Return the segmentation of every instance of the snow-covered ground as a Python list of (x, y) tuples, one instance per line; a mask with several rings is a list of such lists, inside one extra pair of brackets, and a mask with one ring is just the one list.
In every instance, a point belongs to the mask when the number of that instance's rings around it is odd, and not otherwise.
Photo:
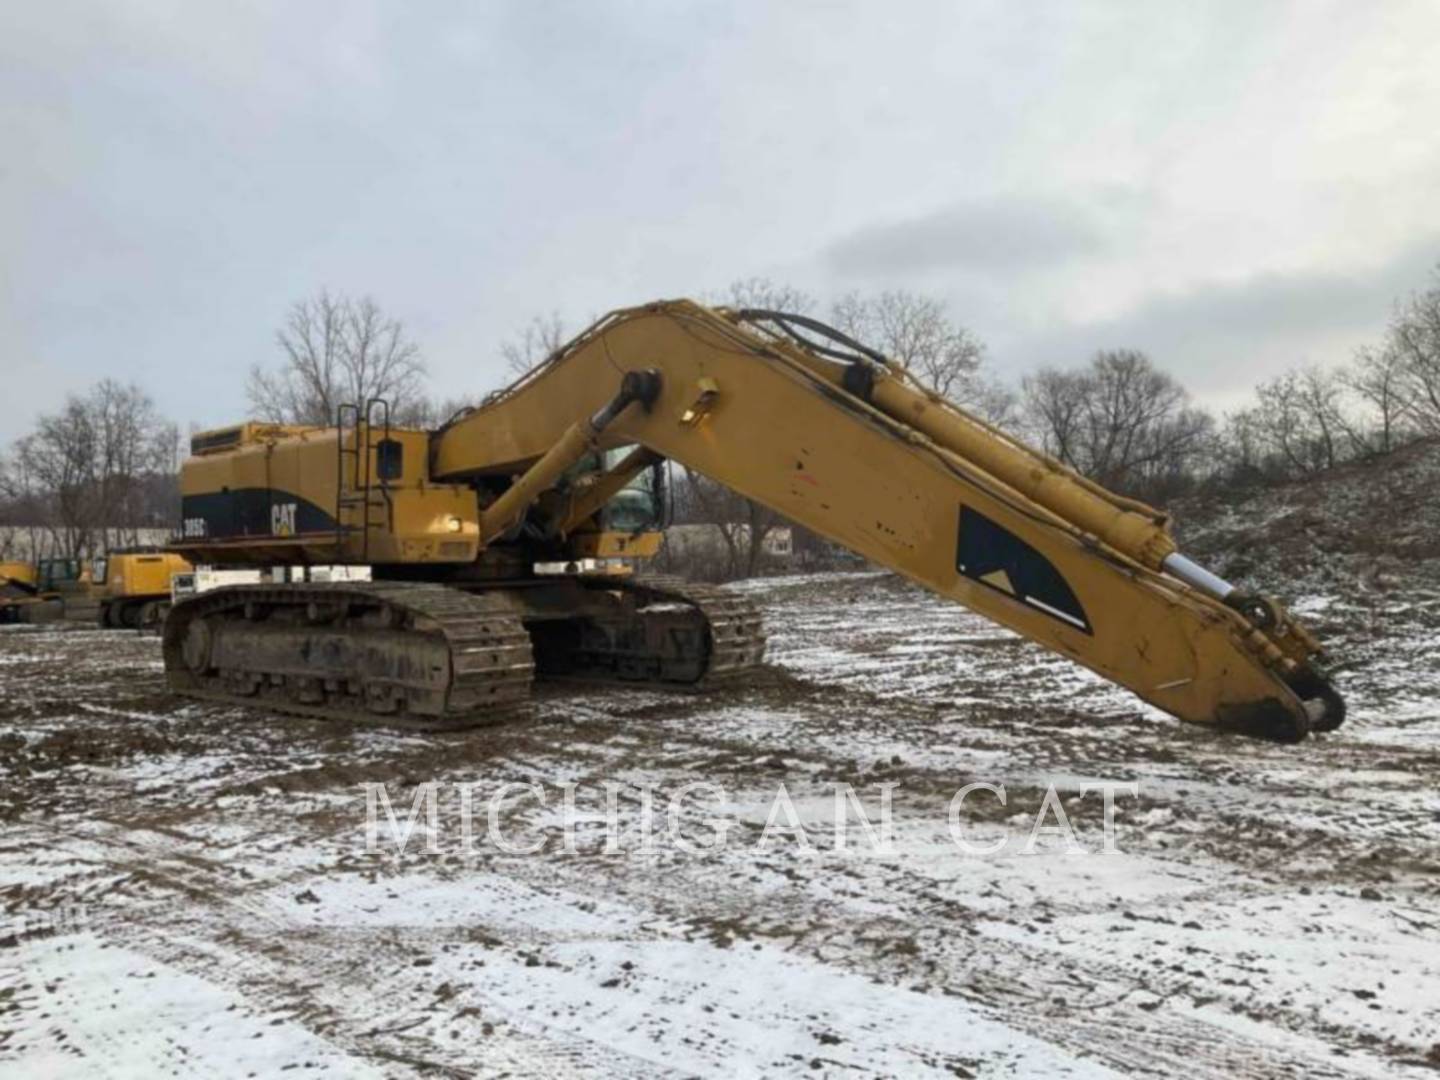
[[(165, 695), (156, 640), (127, 633), (18, 628), (0, 634), (0, 1071), (13, 1076), (176, 1075), (728, 1076), (803, 1075), (1339, 1077), (1433, 1075), (1440, 1065), (1440, 618), (1424, 598), (1310, 596), (1302, 610), (1338, 646), (1352, 718), (1338, 733), (1297, 746), (1269, 745), (1184, 726), (1002, 630), (884, 575), (759, 580), (742, 586), (766, 609), (772, 673), (712, 697), (577, 687), (544, 689), (531, 716), (480, 731), (429, 736), (295, 720), (177, 701)], [(426, 783), (438, 783), (435, 828), (420, 815), (402, 855), (384, 823), (377, 850), (367, 850), (367, 785), (381, 784), (401, 825)], [(894, 816), (889, 843), (833, 812), (837, 787), (848, 784), (873, 819), (888, 789)], [(677, 833), (642, 849), (640, 810), (703, 780), (677, 804)], [(1025, 848), (1052, 785), (1083, 854), (1052, 834)], [(1136, 786), (1116, 795), (1115, 854), (1107, 854), (1099, 782)], [(763, 836), (781, 788), (800, 828)], [(474, 850), (463, 846), (459, 785), (473, 785)], [(563, 784), (572, 783), (580, 822), (567, 846)], [(499, 836), (533, 854), (502, 851), (486, 833), (491, 799)], [(951, 817), (952, 796), (977, 781), (1005, 791), (976, 790)], [(705, 847), (718, 821), (728, 842)]]

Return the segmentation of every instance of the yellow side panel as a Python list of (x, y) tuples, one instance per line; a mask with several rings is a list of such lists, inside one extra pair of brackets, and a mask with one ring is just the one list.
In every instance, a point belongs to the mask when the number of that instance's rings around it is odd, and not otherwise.
[(569, 538), (568, 547), (575, 558), (650, 558), (659, 553), (664, 534), (657, 532), (647, 532), (635, 534), (616, 532), (575, 533)]

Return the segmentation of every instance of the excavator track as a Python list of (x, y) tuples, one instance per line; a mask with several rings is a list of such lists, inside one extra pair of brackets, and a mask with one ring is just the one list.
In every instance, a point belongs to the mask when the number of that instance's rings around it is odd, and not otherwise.
[[(666, 577), (639, 576), (591, 579), (571, 582), (568, 602), (551, 602), (548, 616), (541, 605), (525, 618), (533, 637), (538, 677), (625, 683), (643, 683), (703, 691), (743, 679), (763, 664), (765, 641), (760, 611), (747, 598), (727, 590)], [(523, 603), (523, 594), (517, 590), (511, 594)], [(566, 613), (558, 620), (553, 614), (556, 610)]]
[(518, 617), (499, 598), (475, 595), (436, 584), (378, 582), (239, 586), (217, 589), (176, 603), (163, 630), (163, 655), (169, 686), (179, 694), (243, 706), (261, 706), (293, 714), (429, 730), (470, 727), (509, 718), (529, 700), (534, 667), (529, 635)]
[(766, 642), (762, 617), (758, 608), (743, 595), (718, 587), (688, 582), (678, 578), (653, 575), (643, 575), (632, 579), (629, 588), (645, 597), (647, 608), (669, 603), (690, 604), (706, 623), (709, 651), (703, 675), (694, 685), (702, 689), (742, 679), (763, 667)]

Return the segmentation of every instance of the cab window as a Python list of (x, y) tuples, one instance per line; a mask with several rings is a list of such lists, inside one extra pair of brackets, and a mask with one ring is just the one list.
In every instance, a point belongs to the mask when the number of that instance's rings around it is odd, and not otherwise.
[(400, 479), (403, 471), (403, 445), (399, 440), (385, 439), (376, 444), (376, 466), (378, 478), (382, 481), (394, 481)]

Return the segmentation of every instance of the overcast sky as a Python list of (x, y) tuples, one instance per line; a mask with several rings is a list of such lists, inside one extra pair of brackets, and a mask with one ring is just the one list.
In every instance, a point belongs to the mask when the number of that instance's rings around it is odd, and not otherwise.
[(558, 312), (573, 324), (617, 305), (716, 290), (740, 276), (766, 275), (821, 296), (899, 286), (936, 294), (988, 343), (991, 369), (1013, 377), (1042, 363), (1077, 364), (1100, 347), (1144, 348), (1210, 405), (1233, 405), (1257, 378), (1303, 362), (1337, 362), (1381, 330), (1395, 297), (1424, 284), (1440, 256), (1440, 2), (936, 3), (221, 3), (44, 0), (0, 9), (0, 331), (9, 401), (0, 414), (0, 441), (24, 433), (32, 413), (108, 374), (139, 382), (175, 420), (217, 425), (243, 416), (247, 367), (276, 359), (274, 332), (290, 302), (321, 288), (369, 294), (407, 323), (425, 352), (438, 396), (489, 389), (501, 379), (496, 345), (538, 313)]

